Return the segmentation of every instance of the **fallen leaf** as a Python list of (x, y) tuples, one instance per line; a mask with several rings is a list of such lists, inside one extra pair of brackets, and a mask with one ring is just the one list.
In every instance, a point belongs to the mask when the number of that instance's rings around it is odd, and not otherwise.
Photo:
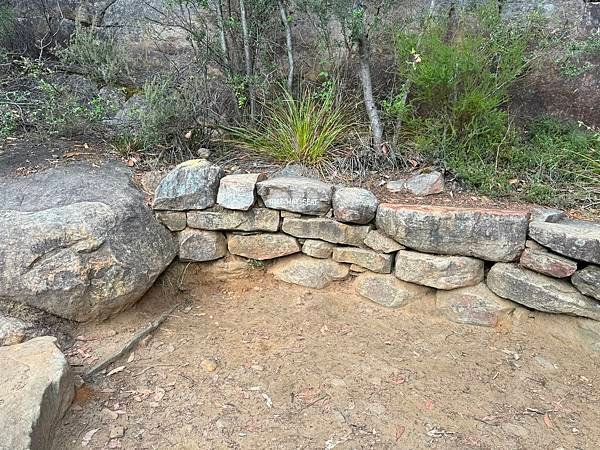
[(396, 433), (395, 438), (397, 442), (403, 435), (405, 431), (405, 427), (401, 425), (397, 425), (396, 428)]
[(133, 362), (135, 359), (135, 352), (131, 352), (131, 353), (128, 358), (127, 361), (129, 363)]
[(545, 414), (543, 417), (544, 422), (545, 424), (548, 428), (552, 428), (554, 427), (553, 423), (550, 418), (548, 414)]
[(108, 372), (106, 376), (110, 376), (123, 371), (125, 368), (125, 366), (120, 366)]
[(83, 436), (81, 444), (84, 447), (88, 446), (95, 433), (99, 431), (99, 430), (97, 427), (96, 429), (92, 429), (90, 430)]

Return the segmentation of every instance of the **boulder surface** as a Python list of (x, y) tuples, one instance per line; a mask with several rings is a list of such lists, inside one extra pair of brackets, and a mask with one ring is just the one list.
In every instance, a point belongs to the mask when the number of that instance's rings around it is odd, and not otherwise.
[(555, 223), (535, 221), (531, 223), (529, 233), (532, 238), (540, 244), (568, 257), (596, 264), (600, 264), (600, 224), (590, 222), (570, 220), (564, 220)]
[(381, 204), (378, 209), (376, 219), (377, 227), (404, 246), (427, 253), (473, 256), (484, 260), (510, 262), (518, 258), (525, 247), (528, 225), (528, 212), (491, 209), (460, 208), (435, 206)]
[(264, 181), (258, 182), (256, 186), (257, 192), (262, 199), (266, 207), (273, 209), (284, 210), (310, 215), (319, 215), (327, 213), (331, 209), (331, 205), (333, 190), (333, 186), (314, 179), (302, 177), (277, 177)]
[(0, 358), (3, 362), (0, 366), (0, 424), (2, 431), (0, 435), (0, 448), (14, 450), (45, 450), (51, 448), (55, 428), (70, 405), (74, 394), (74, 386), (70, 368), (64, 356), (55, 345), (56, 340), (52, 337), (38, 337), (21, 344), (0, 348)]
[(600, 321), (600, 302), (583, 295), (569, 283), (565, 281), (548, 277), (544, 275), (525, 269), (515, 264), (498, 263), (491, 268), (487, 277), (487, 285), (494, 293), (503, 298), (511, 300), (533, 309), (549, 313), (559, 313), (590, 318)]
[(150, 209), (145, 205), (143, 193), (132, 184), (130, 170), (117, 163), (108, 163), (100, 167), (82, 164), (59, 167), (25, 177), (0, 179), (0, 280), (0, 299), (29, 305), (70, 320), (81, 321), (107, 318), (139, 300), (173, 259), (176, 253), (176, 245), (169, 231), (156, 221)]

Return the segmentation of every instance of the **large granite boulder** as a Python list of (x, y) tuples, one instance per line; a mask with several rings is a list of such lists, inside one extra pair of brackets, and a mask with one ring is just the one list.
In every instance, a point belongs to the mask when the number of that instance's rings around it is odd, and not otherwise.
[(15, 450), (46, 450), (51, 448), (55, 428), (70, 405), (74, 394), (74, 386), (70, 368), (65, 358), (55, 344), (56, 340), (52, 337), (39, 337), (20, 344), (0, 348), (0, 384), (0, 426), (2, 430), (0, 434), (0, 449)]
[(469, 257), (457, 256), (433, 255), (405, 250), (399, 250), (396, 256), (395, 276), (401, 280), (444, 290), (476, 285), (484, 279), (484, 264), (481, 260)]
[(509, 262), (518, 258), (525, 247), (528, 225), (528, 214), (524, 212), (503, 210), (410, 205), (382, 204), (378, 208), (376, 220), (377, 227), (401, 244), (413, 249), (427, 253), (472, 256), (485, 260)]
[(176, 253), (176, 245), (169, 231), (156, 221), (151, 211), (144, 203), (144, 196), (131, 181), (131, 172), (121, 164), (111, 163), (99, 167), (83, 164), (60, 167), (26, 177), (0, 179), (0, 299), (29, 305), (71, 320), (82, 321), (109, 317), (139, 300), (173, 259)]
[(156, 189), (153, 208), (159, 210), (169, 210), (182, 211), (195, 209), (200, 210), (208, 208), (215, 204), (220, 181), (224, 174), (222, 168), (203, 159), (194, 159), (182, 163), (177, 166), (163, 178)]
[(535, 221), (530, 224), (529, 233), (532, 239), (560, 254), (576, 259), (596, 264), (600, 264), (600, 223), (570, 220), (563, 220), (555, 223)]
[(490, 270), (487, 277), (487, 285), (494, 293), (503, 298), (511, 300), (533, 309), (549, 313), (559, 313), (590, 318), (600, 321), (600, 302), (583, 295), (569, 283), (565, 281), (548, 277), (544, 275), (525, 269), (515, 264), (497, 263)]
[(262, 199), (266, 207), (273, 209), (290, 211), (310, 215), (319, 215), (327, 213), (331, 208), (333, 190), (333, 186), (314, 179), (301, 177), (277, 177), (257, 183), (257, 193)]
[(332, 199), (334, 217), (341, 222), (345, 222), (361, 224), (367, 224), (374, 218), (379, 202), (373, 193), (365, 189), (350, 187), (346, 187), (336, 189)]
[(582, 293), (598, 300), (600, 300), (600, 267), (598, 266), (590, 265), (575, 273), (570, 280), (576, 288)]

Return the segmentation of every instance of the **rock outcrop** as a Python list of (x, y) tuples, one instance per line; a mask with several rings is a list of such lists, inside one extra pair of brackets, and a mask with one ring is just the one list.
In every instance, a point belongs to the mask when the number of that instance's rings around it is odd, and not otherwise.
[(176, 253), (176, 246), (173, 238), (167, 229), (157, 222), (144, 202), (143, 194), (131, 183), (131, 172), (124, 166), (110, 163), (97, 168), (86, 163), (52, 169), (25, 177), (0, 179), (0, 280), (0, 299), (29, 305), (68, 319), (78, 321), (107, 318), (139, 300), (173, 259)]
[(21, 344), (0, 348), (0, 384), (0, 426), (2, 430), (0, 434), (0, 449), (15, 450), (46, 450), (51, 448), (55, 428), (70, 405), (74, 394), (74, 386), (70, 368), (64, 357), (55, 344), (56, 340), (51, 337), (38, 337)]

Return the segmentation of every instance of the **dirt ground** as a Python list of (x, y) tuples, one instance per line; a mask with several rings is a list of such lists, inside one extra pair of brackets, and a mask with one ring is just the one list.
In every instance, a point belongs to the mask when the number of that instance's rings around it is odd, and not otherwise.
[[(595, 449), (600, 441), (600, 391), (597, 380), (600, 354), (589, 351), (575, 335), (572, 319), (521, 311), (497, 330), (454, 324), (436, 315), (434, 297), (420, 304), (389, 310), (353, 294), (351, 278), (320, 291), (291, 286), (275, 281), (260, 268), (250, 269), (250, 278), (219, 281), (219, 277), (204, 275), (192, 266), (183, 274), (168, 273), (134, 308), (104, 323), (80, 325), (74, 347), (65, 350), (76, 370), (82, 372), (113, 351), (175, 303), (179, 306), (166, 322), (132, 352), (77, 390), (76, 400), (57, 431), (54, 450), (86, 448), (159, 449), (344, 449), (389, 448), (490, 449), (494, 448)], [(175, 295), (173, 285), (181, 286)]]

